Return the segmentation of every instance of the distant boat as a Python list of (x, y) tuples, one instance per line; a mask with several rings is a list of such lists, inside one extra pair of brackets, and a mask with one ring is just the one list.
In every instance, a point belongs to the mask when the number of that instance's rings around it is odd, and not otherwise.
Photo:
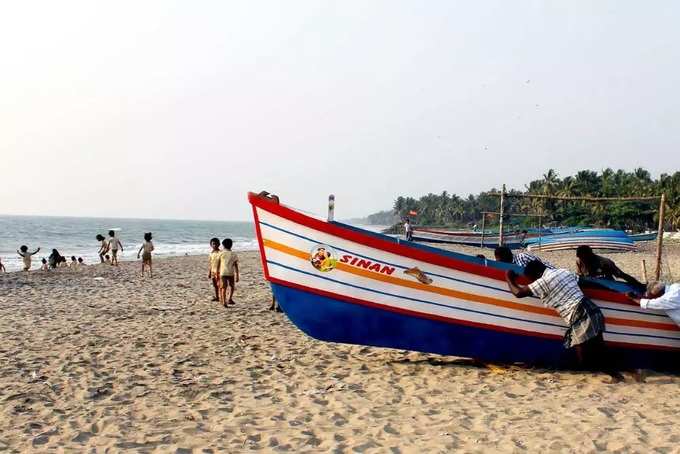
[(531, 239), (526, 241), (528, 250), (535, 252), (544, 252), (575, 249), (582, 245), (587, 245), (594, 249), (602, 249), (614, 251), (631, 251), (636, 250), (636, 246), (631, 238), (624, 231), (609, 229), (585, 229), (576, 232), (544, 238), (540, 242), (536, 239)]
[[(568, 367), (574, 363), (573, 351), (563, 349), (562, 340), (566, 327), (555, 311), (544, 307), (537, 298), (516, 299), (508, 290), (504, 277), (507, 269), (521, 270), (516, 266), (446, 251), (336, 222), (328, 222), (280, 204), (277, 199), (250, 193), (250, 197), (265, 277), (271, 284), (274, 296), (293, 323), (304, 332), (319, 340), (417, 351), (476, 358), (484, 361), (517, 362)], [(608, 281), (597, 281), (608, 289), (594, 289), (592, 281), (586, 281), (584, 291), (602, 310), (606, 319), (605, 340), (622, 367), (659, 369), (676, 368), (680, 365), (680, 329), (663, 312), (643, 310), (627, 301), (622, 293), (630, 289), (627, 285)]]
[(628, 235), (632, 240), (636, 242), (643, 241), (651, 241), (656, 240), (657, 236), (658, 236), (658, 232), (653, 232), (651, 233), (644, 233)]
[[(415, 227), (413, 233), (413, 241), (428, 243), (456, 244), (491, 248), (498, 247), (499, 237), (497, 232), (492, 232), (484, 233), (472, 231), (454, 231), (450, 230), (424, 227)], [(514, 249), (522, 247), (523, 242), (528, 235), (524, 233), (514, 232), (512, 233), (504, 234), (503, 242), (505, 246)]]

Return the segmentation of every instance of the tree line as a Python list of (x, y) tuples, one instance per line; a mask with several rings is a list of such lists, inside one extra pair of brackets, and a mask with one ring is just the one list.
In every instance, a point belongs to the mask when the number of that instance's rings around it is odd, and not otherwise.
[[(631, 172), (620, 170), (615, 171), (609, 168), (599, 172), (583, 170), (562, 179), (554, 169), (550, 169), (539, 179), (531, 181), (523, 191), (509, 190), (506, 194), (538, 194), (552, 196), (630, 197), (659, 196), (665, 192), (667, 203), (666, 207), (665, 228), (674, 230), (680, 226), (680, 171), (670, 174), (662, 174), (655, 180), (646, 169), (638, 168)], [(504, 223), (520, 228), (538, 226), (538, 218), (533, 216), (523, 217), (512, 214), (542, 214), (542, 226), (583, 226), (604, 227), (637, 231), (656, 230), (658, 223), (658, 202), (653, 201), (589, 202), (518, 198), (506, 197)], [(482, 212), (499, 212), (499, 197), (490, 194), (501, 192), (496, 187), (475, 195), (470, 195), (465, 198), (444, 191), (440, 194), (427, 194), (417, 199), (409, 196), (400, 196), (395, 200), (392, 211), (373, 214), (374, 219), (388, 220), (390, 214), (397, 221), (409, 216), (416, 225), (439, 226), (459, 228), (481, 225)], [(487, 226), (498, 225), (498, 216), (488, 214), (485, 220)]]

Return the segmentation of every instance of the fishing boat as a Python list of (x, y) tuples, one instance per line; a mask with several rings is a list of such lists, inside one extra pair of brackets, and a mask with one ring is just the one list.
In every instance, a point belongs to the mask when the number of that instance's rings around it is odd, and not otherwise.
[[(485, 233), (469, 231), (452, 231), (448, 230), (423, 227), (414, 227), (412, 240), (425, 243), (456, 244), (492, 248), (498, 247), (499, 237), (498, 233), (491, 232)], [(526, 233), (513, 232), (513, 233), (504, 234), (503, 243), (506, 247), (513, 249), (521, 248), (527, 235)]]
[(545, 252), (575, 249), (582, 245), (587, 245), (594, 249), (614, 251), (634, 251), (637, 247), (634, 242), (624, 231), (609, 229), (586, 229), (577, 232), (549, 237), (538, 240), (534, 238), (526, 241), (528, 250), (535, 252)]
[[(516, 299), (508, 290), (504, 277), (508, 269), (521, 270), (516, 266), (443, 250), (316, 217), (281, 204), (276, 196), (250, 193), (250, 198), (265, 278), (270, 282), (275, 297), (286, 314), (297, 327), (314, 338), (325, 341), (383, 347), (473, 358), (485, 361), (508, 363), (515, 362), (566, 367), (574, 364), (573, 351), (563, 349), (562, 338), (566, 327), (555, 311), (545, 307), (535, 298)], [(629, 288), (622, 284), (600, 281), (604, 287), (596, 288), (596, 283), (586, 283), (584, 291), (602, 310), (606, 319), (605, 340), (622, 367), (641, 367), (657, 369), (677, 368), (680, 363), (680, 329), (662, 312), (643, 310), (627, 301), (623, 294)]]
[(657, 236), (658, 236), (658, 232), (653, 232), (649, 233), (646, 233), (632, 234), (628, 236), (635, 242), (646, 241), (651, 241), (656, 240)]

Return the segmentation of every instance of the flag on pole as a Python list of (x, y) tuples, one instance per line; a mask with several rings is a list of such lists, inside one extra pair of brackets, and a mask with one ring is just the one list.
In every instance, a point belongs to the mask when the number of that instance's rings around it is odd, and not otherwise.
[(417, 216), (417, 212), (413, 210), (410, 210), (408, 214), (411, 216)]

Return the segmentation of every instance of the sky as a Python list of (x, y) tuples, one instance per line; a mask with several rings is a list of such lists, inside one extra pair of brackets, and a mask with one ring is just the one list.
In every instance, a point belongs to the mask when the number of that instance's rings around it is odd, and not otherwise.
[(264, 190), (280, 195), (282, 202), (312, 212), (325, 213), (328, 193), (336, 194), (336, 218), (357, 217), (391, 207), (396, 196), (448, 192), (464, 195), (503, 185), (517, 189), (554, 167), (562, 177), (583, 169), (646, 167), (654, 175), (680, 170), (680, 1), (367, 1), (163, 1), (133, 2), (2, 2), (0, 15), (0, 213), (9, 214), (240, 220), (251, 218), (246, 192)]

